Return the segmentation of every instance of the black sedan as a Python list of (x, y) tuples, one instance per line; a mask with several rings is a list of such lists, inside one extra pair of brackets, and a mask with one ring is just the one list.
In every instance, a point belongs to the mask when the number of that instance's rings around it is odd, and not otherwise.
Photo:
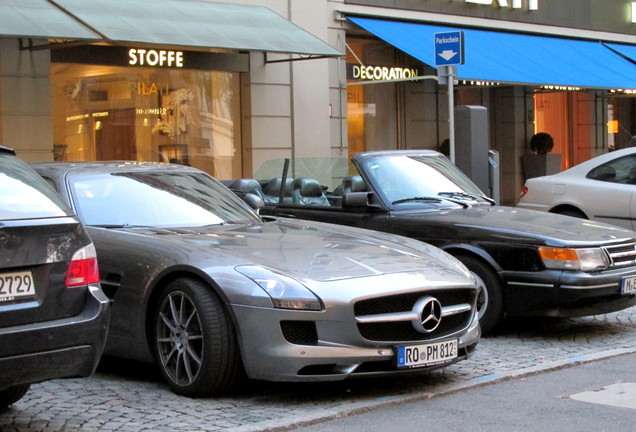
[(403, 235), (438, 246), (463, 262), (477, 277), (483, 287), (478, 310), (483, 333), (490, 332), (505, 316), (534, 316), (571, 317), (607, 313), (636, 305), (636, 239), (633, 231), (614, 226), (563, 216), (497, 205), (443, 155), (432, 150), (367, 152), (354, 155), (351, 167), (339, 160), (298, 160), (290, 169), (279, 160), (262, 171), (269, 175), (276, 171), (274, 165), (279, 165), (277, 178), (240, 179), (227, 184), (239, 195), (260, 195), (265, 203), (260, 213), (349, 225)]
[(103, 290), (114, 300), (106, 354), (145, 361), (156, 361), (173, 391), (188, 396), (204, 396), (236, 388), (245, 376), (255, 379), (278, 381), (334, 381), (356, 376), (411, 373), (444, 366), (468, 357), (481, 337), (476, 311), (477, 285), (469, 271), (455, 258), (435, 247), (403, 237), (314, 222), (277, 219), (264, 220), (214, 178), (194, 168), (171, 164), (114, 163), (52, 163), (33, 166), (76, 210), (94, 240), (100, 262)]
[(111, 305), (99, 286), (99, 274), (95, 247), (77, 217), (52, 189), (10, 149), (0, 145), (0, 412), (19, 400), (28, 392), (31, 384), (52, 379), (90, 376), (96, 368), (105, 345)]

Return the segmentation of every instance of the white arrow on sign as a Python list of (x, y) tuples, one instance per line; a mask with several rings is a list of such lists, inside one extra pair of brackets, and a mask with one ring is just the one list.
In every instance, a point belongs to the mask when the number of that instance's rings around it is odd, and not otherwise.
[(451, 50), (445, 50), (438, 54), (438, 55), (444, 59), (444, 60), (448, 61), (459, 53), (456, 52)]

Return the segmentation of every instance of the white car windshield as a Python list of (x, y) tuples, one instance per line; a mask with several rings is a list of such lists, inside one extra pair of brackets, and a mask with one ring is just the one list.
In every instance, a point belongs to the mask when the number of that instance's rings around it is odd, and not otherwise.
[(195, 226), (260, 222), (260, 218), (226, 188), (207, 175), (188, 172), (126, 172), (74, 177), (71, 181), (71, 189), (79, 216), (85, 224), (94, 226), (117, 227), (162, 227)]

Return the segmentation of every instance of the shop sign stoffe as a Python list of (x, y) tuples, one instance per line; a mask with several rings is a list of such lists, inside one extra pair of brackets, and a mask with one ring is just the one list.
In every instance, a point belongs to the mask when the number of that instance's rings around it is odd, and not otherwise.
[(103, 46), (89, 45), (56, 49), (51, 51), (51, 62), (88, 64), (165, 69), (186, 69), (243, 72), (249, 71), (249, 54), (174, 50), (158, 48), (148, 48), (117, 46)]
[(128, 65), (133, 66), (168, 67), (173, 67), (180, 68), (184, 66), (183, 59), (183, 51), (178, 51), (158, 49), (158, 50), (153, 49), (129, 48), (128, 53), (129, 58)]

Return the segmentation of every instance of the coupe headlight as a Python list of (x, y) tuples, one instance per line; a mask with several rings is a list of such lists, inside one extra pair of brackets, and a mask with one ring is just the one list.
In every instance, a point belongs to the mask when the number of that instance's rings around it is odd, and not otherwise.
[(587, 248), (583, 249), (567, 248), (539, 247), (539, 253), (546, 267), (551, 269), (570, 270), (593, 271), (597, 271), (605, 269), (609, 266), (609, 259), (603, 250), (599, 248)]
[(251, 266), (237, 266), (236, 270), (256, 283), (270, 296), (275, 307), (282, 309), (309, 310), (322, 310), (322, 304), (320, 300), (313, 292), (296, 280), (287, 276), (272, 271), (263, 267)]

